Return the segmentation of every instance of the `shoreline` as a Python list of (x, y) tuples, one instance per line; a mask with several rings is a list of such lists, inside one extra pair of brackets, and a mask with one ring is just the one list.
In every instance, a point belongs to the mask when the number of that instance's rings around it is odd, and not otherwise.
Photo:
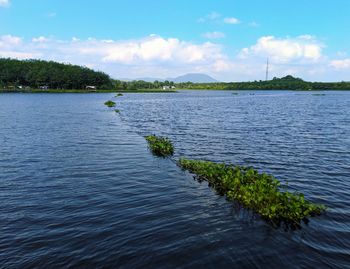
[(284, 91), (289, 92), (287, 91), (298, 92), (324, 92), (328, 91), (337, 92), (349, 92), (350, 89), (330, 89), (318, 90), (314, 89), (310, 90), (294, 89), (193, 89), (179, 88), (175, 90), (148, 89), (130, 90), (97, 90), (93, 91), (85, 90), (72, 89), (58, 90), (57, 89), (47, 90), (34, 89), (28, 90), (16, 90), (0, 89), (0, 94), (3, 93), (78, 93), (82, 94), (101, 93), (132, 93), (136, 94), (141, 93), (177, 93), (180, 91), (221, 91), (234, 92), (236, 93), (241, 92), (256, 91), (260, 92), (269, 91)]
[(94, 93), (175, 93), (178, 91), (174, 91), (156, 90), (158, 89), (150, 90), (145, 89), (135, 90), (94, 90), (96, 91), (80, 90), (75, 89), (69, 90), (56, 90), (58, 89), (46, 90), (33, 89), (29, 90), (10, 90), (0, 89), (0, 93), (87, 93), (85, 94)]

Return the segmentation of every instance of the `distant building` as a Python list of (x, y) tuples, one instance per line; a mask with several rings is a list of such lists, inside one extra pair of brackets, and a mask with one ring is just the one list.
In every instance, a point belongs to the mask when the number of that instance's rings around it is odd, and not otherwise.
[(169, 90), (170, 88), (170, 86), (163, 86), (162, 89), (165, 90)]
[(49, 86), (45, 85), (44, 86), (40, 86), (39, 89), (44, 90), (50, 89), (49, 88)]
[(87, 87), (86, 85), (86, 89), (96, 90), (96, 86), (88, 85)]

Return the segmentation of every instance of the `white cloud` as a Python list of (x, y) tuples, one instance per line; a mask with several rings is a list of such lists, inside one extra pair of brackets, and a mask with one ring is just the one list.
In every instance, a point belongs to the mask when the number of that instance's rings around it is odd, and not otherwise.
[(221, 22), (228, 24), (238, 24), (242, 22), (238, 19), (234, 17), (229, 17), (223, 18), (223, 17), (220, 13), (216, 12), (212, 12), (207, 15), (198, 19), (197, 22), (201, 23), (210, 22), (223, 23)]
[(69, 40), (59, 40), (42, 36), (33, 38), (29, 41), (25, 41), (18, 37), (8, 35), (0, 37), (0, 57), (10, 57), (22, 59), (31, 58), (37, 58), (62, 62), (66, 62), (93, 67), (104, 71), (110, 74), (114, 77), (132, 77), (153, 76), (163, 74), (164, 77), (171, 76), (198, 70), (206, 70), (207, 73), (215, 72), (223, 61), (226, 61), (226, 56), (223, 54), (221, 45), (209, 42), (200, 43), (198, 44), (181, 40), (176, 38), (164, 38), (156, 35), (152, 35), (141, 39), (133, 40), (100, 40), (92, 38), (81, 40), (75, 37)]
[(219, 19), (222, 15), (219, 13), (214, 11), (210, 13), (204, 17), (199, 18), (197, 21), (197, 22), (202, 23), (206, 22), (207, 21), (213, 21)]
[(240, 22), (240, 20), (234, 17), (228, 17), (224, 19), (224, 23), (229, 24), (239, 24)]
[(322, 52), (323, 44), (317, 41), (314, 37), (307, 35), (304, 36), (300, 36), (296, 38), (277, 38), (273, 36), (266, 36), (262, 37), (258, 40), (256, 44), (250, 47), (242, 49), (240, 55), (243, 58), (252, 57), (250, 56), (261, 57), (270, 57), (274, 62), (283, 63), (287, 63), (293, 61), (316, 61), (322, 58)]
[(8, 58), (15, 58), (22, 59), (33, 58), (39, 56), (38, 54), (32, 53), (26, 50), (26, 48), (24, 47), (22, 38), (20, 37), (9, 35), (2, 35), (4, 36), (0, 36), (0, 57)]
[(10, 5), (10, 1), (8, 0), (0, 0), (0, 7), (6, 7)]
[(22, 43), (22, 38), (16, 36), (8, 35), (4, 35), (0, 37), (0, 47), (3, 46), (9, 46), (18, 45)]
[(330, 62), (330, 66), (335, 68), (336, 69), (350, 69), (350, 58), (346, 59), (338, 60), (334, 60)]
[(210, 42), (195, 43), (175, 38), (166, 38), (156, 35), (151, 35), (143, 38), (132, 40), (113, 40), (109, 39), (103, 40), (93, 38), (81, 39), (75, 37), (65, 40), (61, 40), (51, 37), (39, 36), (28, 40), (12, 35), (0, 36), (0, 57), (9, 57), (22, 59), (35, 58), (82, 65), (106, 72), (115, 78), (162, 77), (172, 77), (187, 73), (199, 72), (207, 74), (224, 81), (264, 80), (266, 64), (266, 57), (270, 57), (270, 69), (271, 77), (275, 76), (279, 77), (291, 74), (309, 80), (340, 80), (349, 78), (350, 60), (346, 55), (343, 60), (328, 60), (328, 57), (322, 55), (322, 45), (314, 36), (301, 36), (294, 38), (261, 37), (255, 44), (241, 50), (235, 55), (228, 56), (225, 52), (226, 48), (218, 43)]
[(210, 39), (216, 39), (225, 38), (225, 34), (221, 32), (213, 31), (215, 32), (207, 32), (202, 35), (204, 37)]
[(259, 27), (260, 25), (260, 24), (254, 21), (251, 22), (250, 23), (249, 21), (248, 26), (253, 27)]
[(166, 62), (170, 63), (174, 62), (184, 64), (206, 62), (220, 56), (220, 46), (209, 42), (198, 44), (182, 41), (176, 38), (170, 38), (166, 39), (159, 36), (154, 35), (138, 40), (121, 41), (105, 40), (98, 40), (92, 39), (85, 41), (75, 41), (81, 47), (77, 48), (79, 54), (88, 55), (99, 55), (103, 62), (117, 63), (129, 65), (142, 64), (153, 62), (161, 63)]
[(44, 43), (49, 41), (50, 39), (43, 36), (40, 36), (36, 38), (32, 38), (32, 42), (37, 43)]
[(221, 17), (221, 14), (216, 12), (211, 12), (211, 13), (207, 15), (207, 18), (211, 20), (214, 20)]
[(51, 18), (53, 18), (57, 16), (58, 15), (54, 12), (50, 12), (46, 14), (46, 17)]
[(304, 40), (314, 40), (315, 38), (315, 36), (309, 35), (305, 34), (307, 35), (302, 35), (298, 36), (299, 39)]

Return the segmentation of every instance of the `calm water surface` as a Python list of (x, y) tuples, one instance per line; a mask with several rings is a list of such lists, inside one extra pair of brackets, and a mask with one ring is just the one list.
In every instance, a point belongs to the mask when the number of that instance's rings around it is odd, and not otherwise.
[[(317, 96), (307, 92), (244, 92), (234, 96), (231, 92), (199, 91), (186, 91), (174, 94), (127, 94), (116, 99), (120, 115), (105, 107), (102, 102), (112, 98), (114, 94), (0, 94), (0, 268), (202, 268), (350, 268), (350, 92), (326, 92), (326, 96)], [(240, 208), (217, 195), (204, 183), (199, 183), (176, 166), (175, 162), (180, 156), (254, 166), (258, 169), (273, 174), (282, 181), (288, 181), (290, 190), (303, 192), (308, 199), (328, 206), (327, 214), (311, 219), (301, 230), (295, 231), (274, 228), (250, 212)], [(149, 152), (142, 136), (148, 134), (166, 135), (174, 141), (176, 154), (172, 160), (155, 158)]]

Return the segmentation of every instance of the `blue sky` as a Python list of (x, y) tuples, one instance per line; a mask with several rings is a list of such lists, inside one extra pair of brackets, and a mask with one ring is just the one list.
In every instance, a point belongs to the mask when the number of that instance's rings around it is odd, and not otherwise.
[(346, 0), (264, 0), (220, 0), (212, 1), (154, 0), (144, 1), (138, 0), (120, 1), (102, 0), (98, 1), (66, 0), (0, 0), (0, 56), (18, 58), (39, 58), (83, 65), (109, 73), (113, 78), (164, 77), (171, 77), (190, 72), (202, 72), (224, 81), (256, 80), (263, 79), (266, 59), (268, 56), (271, 63), (271, 76), (281, 76), (290, 74), (310, 80), (332, 81), (337, 80), (350, 80), (350, 15), (350, 1)]

